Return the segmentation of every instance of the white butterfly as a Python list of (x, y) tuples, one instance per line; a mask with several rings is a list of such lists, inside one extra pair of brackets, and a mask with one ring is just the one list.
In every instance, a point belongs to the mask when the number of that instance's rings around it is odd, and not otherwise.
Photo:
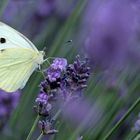
[(24, 87), (29, 78), (35, 69), (39, 67), (44, 61), (43, 56), (44, 58), (44, 52), (42, 51), (38, 51), (31, 41), (30, 41), (23, 35), (14, 29), (7, 25), (1, 22), (0, 23), (0, 89), (1, 89), (7, 92), (13, 92)]

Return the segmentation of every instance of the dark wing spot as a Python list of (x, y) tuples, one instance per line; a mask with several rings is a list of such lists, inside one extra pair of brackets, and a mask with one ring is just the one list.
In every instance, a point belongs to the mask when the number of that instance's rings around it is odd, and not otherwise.
[(5, 51), (5, 49), (1, 49), (0, 51), (1, 53)]
[(2, 37), (1, 36), (0, 41), (1, 44), (6, 43), (6, 39)]

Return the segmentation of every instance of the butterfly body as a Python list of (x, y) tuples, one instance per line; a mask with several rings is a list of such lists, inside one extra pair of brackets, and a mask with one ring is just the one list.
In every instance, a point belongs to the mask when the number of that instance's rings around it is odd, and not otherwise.
[(36, 47), (23, 35), (12, 28), (5, 24), (0, 22), (0, 89), (4, 90), (8, 92), (13, 92), (24, 87), (32, 73), (34, 72), (34, 70), (38, 68), (44, 61), (43, 56), (44, 58), (44, 52), (42, 51), (38, 51)]

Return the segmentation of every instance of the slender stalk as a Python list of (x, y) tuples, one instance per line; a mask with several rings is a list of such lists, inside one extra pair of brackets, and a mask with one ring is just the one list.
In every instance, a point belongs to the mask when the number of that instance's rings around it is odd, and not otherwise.
[(33, 133), (39, 120), (40, 116), (38, 115), (35, 120), (31, 129), (26, 139), (26, 140), (30, 140)]
[[(56, 113), (52, 119), (53, 121), (57, 121), (56, 120), (59, 116), (62, 110), (60, 108)], [(41, 133), (39, 137), (38, 136), (37, 140), (41, 140), (43, 136), (43, 133)]]
[(55, 121), (56, 121), (57, 117), (58, 118), (62, 111), (60, 108), (53, 117), (52, 120)]
[(136, 136), (132, 139), (135, 140), (140, 140), (140, 133), (136, 134)]
[(37, 140), (41, 140), (43, 136), (43, 133), (41, 133), (39, 137), (38, 136)]
[(116, 124), (107, 134), (104, 138), (103, 140), (108, 140), (111, 136), (117, 129), (117, 128), (121, 127), (120, 126), (130, 114), (136, 107), (140, 102), (140, 96), (132, 105), (124, 115)]

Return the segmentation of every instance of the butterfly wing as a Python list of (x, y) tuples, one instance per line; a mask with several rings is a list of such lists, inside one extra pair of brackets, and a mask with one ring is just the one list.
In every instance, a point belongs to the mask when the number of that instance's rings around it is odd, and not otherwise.
[(4, 90), (8, 92), (13, 92), (17, 90), (18, 89), (22, 89), (25, 85), (29, 78), (33, 72), (38, 66), (37, 62), (36, 64), (35, 62), (36, 56), (37, 58), (36, 53), (35, 53), (30, 49), (22, 48), (19, 47), (15, 48), (9, 48), (2, 51), (0, 51), (0, 89)]
[[(24, 87), (30, 76), (35, 69), (36, 67), (37, 69), (39, 63), (40, 65), (43, 61), (43, 53), (38, 51), (34, 45), (23, 35), (14, 29), (7, 25), (1, 22), (0, 23), (0, 85), (0, 89), (4, 90), (8, 92), (13, 92)], [(2, 41), (1, 40), (2, 39), (4, 39), (4, 42)]]
[(0, 49), (9, 48), (18, 47), (20, 46), (22, 48), (28, 48), (32, 49), (37, 52), (38, 52), (37, 48), (35, 47), (33, 43), (22, 34), (17, 31), (11, 27), (1, 22), (0, 23), (0, 38), (4, 38), (6, 39), (6, 43), (2, 44), (0, 44)]

